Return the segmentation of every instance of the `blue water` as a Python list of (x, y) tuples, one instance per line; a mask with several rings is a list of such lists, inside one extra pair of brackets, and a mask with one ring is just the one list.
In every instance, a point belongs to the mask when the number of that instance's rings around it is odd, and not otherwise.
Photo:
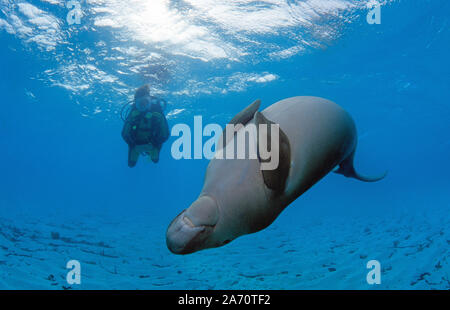
[[(78, 289), (145, 289), (310, 289), (450, 289), (450, 193), (450, 127), (449, 2), (445, 0), (386, 1), (381, 7), (381, 25), (368, 25), (366, 1), (198, 1), (107, 1), (102, 4), (81, 0), (81, 24), (67, 24), (65, 0), (29, 1), (0, 0), (0, 88), (2, 107), (0, 118), (0, 289)], [(120, 135), (123, 123), (119, 115), (122, 105), (129, 101), (138, 87), (148, 82), (153, 93), (169, 101), (166, 113), (170, 127), (180, 123), (193, 124), (193, 117), (201, 114), (204, 123), (226, 124), (235, 114), (259, 97), (264, 108), (284, 98), (302, 95), (321, 96), (342, 105), (354, 118), (359, 135), (356, 163), (357, 169), (369, 175), (388, 170), (388, 178), (372, 185), (330, 174), (290, 205), (270, 227), (261, 232), (239, 238), (224, 247), (179, 257), (170, 253), (165, 246), (165, 230), (172, 219), (195, 200), (202, 187), (207, 160), (174, 160), (170, 151), (174, 136), (164, 144), (158, 165), (141, 159), (135, 169), (127, 167), (127, 147)], [(82, 284), (69, 284), (65, 281), (67, 260), (78, 259), (82, 266)], [(368, 285), (366, 262), (372, 259), (381, 261), (382, 284)]]

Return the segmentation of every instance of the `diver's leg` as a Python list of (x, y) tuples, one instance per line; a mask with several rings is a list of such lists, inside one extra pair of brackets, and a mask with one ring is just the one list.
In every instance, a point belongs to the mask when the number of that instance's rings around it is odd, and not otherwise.
[(151, 159), (154, 163), (158, 163), (159, 159), (160, 147), (154, 147), (150, 153), (150, 157)]
[(139, 153), (136, 148), (135, 146), (129, 146), (128, 157), (128, 165), (129, 167), (133, 167), (135, 166), (137, 162), (139, 157)]
[(149, 158), (153, 161), (151, 162), (157, 163), (159, 160), (159, 154), (161, 146), (162, 145), (153, 145), (152, 143), (148, 143), (146, 146), (147, 148), (146, 152), (149, 156)]
[(137, 154), (146, 154), (149, 156), (149, 160), (151, 160), (155, 163), (157, 163), (159, 160), (159, 153), (161, 146), (161, 145), (154, 146), (151, 142), (147, 144), (135, 146), (135, 150), (139, 153)]

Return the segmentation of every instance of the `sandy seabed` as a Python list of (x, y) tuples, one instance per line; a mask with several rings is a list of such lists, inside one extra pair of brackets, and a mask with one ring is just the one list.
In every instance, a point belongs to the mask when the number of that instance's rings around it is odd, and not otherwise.
[[(119, 221), (110, 220), (97, 216), (87, 216), (62, 222), (54, 218), (23, 217), (19, 220), (6, 217), (0, 218), (0, 289), (450, 289), (450, 217), (448, 212), (429, 211), (412, 215), (408, 214), (394, 216), (390, 214), (377, 218), (353, 217), (306, 218), (298, 225), (286, 225), (278, 220), (264, 231), (237, 239), (225, 247), (203, 251), (191, 255), (181, 256), (173, 255), (167, 249), (165, 243), (165, 225), (154, 225), (155, 221), (143, 219), (123, 218)], [(81, 263), (81, 285), (68, 285), (66, 263), (73, 258)], [(369, 260), (378, 260), (381, 265), (381, 285), (369, 285), (365, 279), (369, 270), (365, 267)]]

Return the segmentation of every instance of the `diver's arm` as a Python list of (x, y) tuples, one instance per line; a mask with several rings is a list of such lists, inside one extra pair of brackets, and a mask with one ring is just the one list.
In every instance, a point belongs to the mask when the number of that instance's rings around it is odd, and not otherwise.
[(152, 118), (153, 116), (153, 125), (152, 132), (153, 130), (152, 137), (153, 135), (152, 142), (157, 145), (160, 145), (169, 139), (169, 130), (167, 121), (164, 115), (158, 112), (154, 112)]
[(122, 137), (126, 143), (131, 144), (129, 143), (130, 133), (130, 124), (129, 126), (128, 122), (125, 122), (121, 133)]
[(132, 126), (130, 121), (128, 117), (124, 124), (121, 135), (125, 142), (129, 145), (135, 145), (134, 140), (132, 136)]
[(168, 123), (166, 118), (163, 114), (163, 123), (162, 128), (163, 126), (163, 132), (162, 136), (163, 142), (167, 141), (170, 135), (170, 132)]

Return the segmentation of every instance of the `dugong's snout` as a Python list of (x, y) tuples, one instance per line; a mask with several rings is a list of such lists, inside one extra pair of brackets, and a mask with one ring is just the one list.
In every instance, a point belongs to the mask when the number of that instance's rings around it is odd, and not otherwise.
[(167, 230), (166, 237), (167, 248), (174, 254), (187, 254), (195, 252), (199, 250), (215, 246), (212, 242), (212, 236), (219, 217), (219, 209), (214, 199), (208, 196), (201, 196), (187, 209), (182, 212), (172, 221)]

